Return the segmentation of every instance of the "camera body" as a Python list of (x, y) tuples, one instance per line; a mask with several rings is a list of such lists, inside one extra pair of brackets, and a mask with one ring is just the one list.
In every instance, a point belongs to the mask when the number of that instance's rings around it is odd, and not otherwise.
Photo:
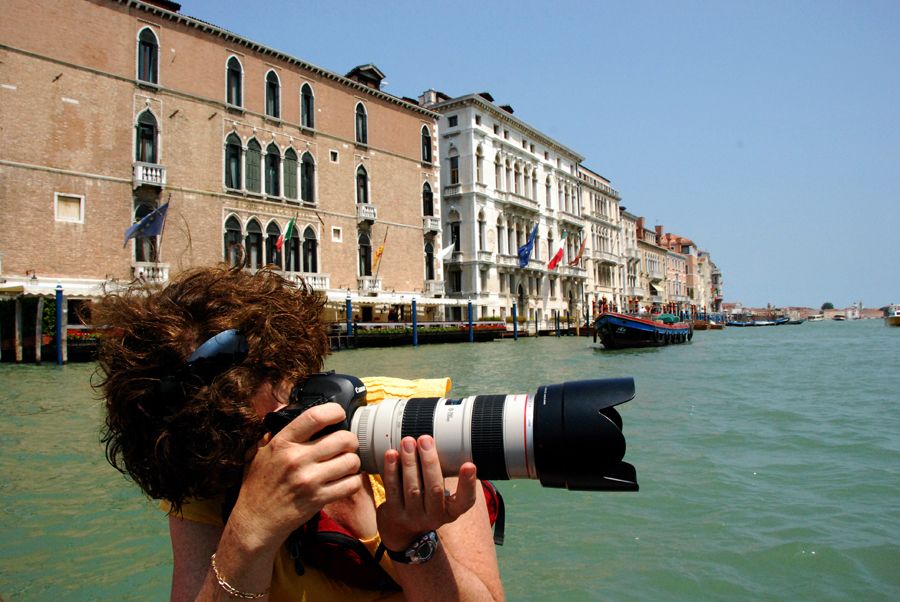
[(365, 405), (366, 387), (358, 377), (331, 372), (314, 374), (293, 387), (288, 406), (265, 417), (265, 426), (273, 435), (310, 407), (330, 402), (339, 403), (346, 412), (345, 420), (320, 431), (313, 439), (341, 429), (349, 430), (358, 436), (362, 470), (382, 474), (385, 450), (398, 448), (402, 437), (426, 434), (434, 437), (443, 475), (456, 475), (463, 462), (474, 461), (480, 478), (499, 480), (518, 478), (539, 479), (543, 486), (585, 490), (637, 491), (638, 487), (635, 468), (622, 460), (626, 449), (621, 417), (614, 407), (633, 398), (635, 390), (633, 378), (585, 380), (543, 386), (533, 395), (479, 395), (462, 398), (434, 398), (386, 399), (375, 405)]

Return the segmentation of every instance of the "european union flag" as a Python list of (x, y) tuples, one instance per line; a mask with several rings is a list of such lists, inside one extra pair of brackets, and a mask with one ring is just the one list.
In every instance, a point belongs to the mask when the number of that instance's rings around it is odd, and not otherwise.
[(125, 233), (125, 240), (123, 246), (132, 238), (158, 236), (162, 232), (168, 207), (168, 202), (153, 211), (138, 222), (127, 229)]
[(527, 242), (518, 249), (519, 267), (523, 268), (527, 266), (532, 252), (538, 226), (536, 224)]

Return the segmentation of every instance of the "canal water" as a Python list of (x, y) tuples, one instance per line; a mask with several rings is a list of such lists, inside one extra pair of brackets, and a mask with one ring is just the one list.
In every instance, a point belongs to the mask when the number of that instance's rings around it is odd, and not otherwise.
[[(329, 359), (328, 368), (363, 375), (453, 378), (455, 394), (533, 392), (542, 384), (585, 378), (634, 376), (637, 398), (620, 407), (629, 448), (625, 458), (636, 466), (641, 489), (638, 493), (587, 493), (543, 488), (531, 481), (499, 482), (507, 507), (506, 544), (497, 550), (509, 600), (585, 600), (900, 599), (900, 330), (871, 320), (697, 332), (691, 344), (656, 349), (603, 352), (586, 337), (567, 337), (338, 352)], [(0, 364), (0, 597), (4, 600), (158, 600), (168, 596), (171, 562), (165, 517), (105, 463), (98, 441), (102, 409), (88, 384), (93, 365), (19, 366)]]

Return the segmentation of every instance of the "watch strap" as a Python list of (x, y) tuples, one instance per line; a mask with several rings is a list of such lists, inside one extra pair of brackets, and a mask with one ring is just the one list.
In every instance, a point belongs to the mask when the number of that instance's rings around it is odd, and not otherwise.
[(385, 552), (392, 561), (404, 564), (421, 564), (428, 561), (435, 553), (439, 545), (439, 540), (435, 531), (432, 530), (417, 538), (406, 550), (400, 551), (394, 551), (385, 547)]

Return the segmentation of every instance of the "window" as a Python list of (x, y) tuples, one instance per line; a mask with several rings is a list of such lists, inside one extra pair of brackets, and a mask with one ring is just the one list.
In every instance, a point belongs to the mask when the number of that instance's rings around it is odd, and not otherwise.
[(236, 134), (232, 133), (226, 138), (225, 159), (225, 187), (231, 189), (241, 189), (241, 144), (240, 140)]
[(242, 106), (243, 73), (241, 63), (236, 57), (232, 56), (227, 62), (226, 81), (226, 100), (227, 104), (239, 107)]
[(280, 84), (278, 76), (275, 72), (270, 70), (267, 74), (266, 79), (266, 115), (273, 118), (280, 118)]
[(462, 288), (462, 272), (458, 269), (454, 269), (450, 271), (450, 286), (451, 292), (457, 293), (461, 292)]
[(277, 266), (280, 270), (282, 267), (282, 251), (275, 246), (281, 235), (281, 230), (276, 222), (271, 222), (267, 227), (265, 244), (266, 264), (271, 264)]
[(289, 148), (285, 153), (283, 168), (283, 186), (284, 196), (289, 199), (296, 200), (298, 192), (297, 185), (297, 157), (295, 151)]
[(454, 185), (459, 184), (459, 159), (457, 151), (455, 149), (451, 149), (448, 156), (449, 163), (450, 177), (450, 185)]
[(312, 89), (309, 84), (304, 84), (301, 89), (301, 125), (306, 128), (315, 129), (315, 103)]
[(332, 242), (338, 243), (342, 243), (342, 228), (338, 227), (332, 227)]
[(432, 190), (429, 184), (426, 182), (423, 186), (422, 196), (423, 206), (423, 216), (434, 216), (433, 194)]
[(483, 151), (481, 146), (478, 146), (476, 153), (476, 182), (483, 185), (483, 166), (484, 158)]
[(486, 223), (483, 211), (478, 216), (478, 251), (485, 251), (486, 233)]
[(303, 272), (310, 273), (318, 273), (317, 258), (317, 249), (318, 243), (313, 227), (309, 226), (304, 230), (303, 251)]
[(495, 135), (499, 135), (500, 131), (500, 128), (498, 124), (494, 124), (493, 127), (493, 132)]
[(454, 252), (460, 252), (460, 221), (454, 221), (450, 223), (450, 237), (452, 242), (454, 246)]
[(292, 272), (298, 272), (302, 271), (301, 256), (302, 247), (299, 235), (298, 228), (295, 224), (290, 234), (290, 237), (284, 241), (285, 257), (285, 271)]
[(138, 67), (137, 78), (141, 81), (154, 84), (158, 84), (158, 69), (159, 47), (158, 41), (156, 36), (150, 28), (143, 28), (139, 34), (138, 51)]
[(477, 125), (481, 125), (481, 116), (479, 115), (475, 115), (475, 124)]
[(146, 110), (138, 117), (136, 129), (136, 146), (135, 159), (137, 162), (152, 163), (157, 163), (157, 120), (149, 110)]
[(356, 142), (360, 144), (368, 144), (367, 125), (367, 115), (365, 107), (361, 102), (356, 105), (356, 117), (355, 126)]
[(504, 129), (503, 134), (504, 139), (509, 139), (509, 131)]
[(224, 258), (227, 264), (232, 267), (237, 266), (241, 253), (241, 228), (240, 223), (235, 216), (230, 216), (225, 223), (224, 248)]
[(306, 203), (315, 203), (315, 164), (310, 153), (306, 152), (302, 157), (301, 172), (301, 200)]
[(423, 126), (421, 132), (422, 154), (422, 162), (431, 163), (432, 159), (432, 141), (429, 128), (427, 126)]
[(265, 164), (266, 168), (265, 179), (265, 191), (268, 196), (280, 196), (280, 167), (281, 160), (279, 151), (276, 145), (273, 143), (267, 147)]
[[(158, 262), (158, 236), (135, 236), (134, 254), (136, 262)], [(135, 224), (156, 209), (156, 208), (144, 203), (142, 203), (137, 206), (134, 217)]]
[(84, 219), (84, 196), (54, 193), (55, 207), (55, 217), (56, 221), (83, 223)]
[(365, 204), (369, 202), (368, 187), (368, 178), (367, 173), (364, 167), (360, 166), (357, 170), (356, 177), (356, 198), (357, 204)]
[(366, 232), (360, 230), (358, 237), (358, 243), (359, 249), (358, 254), (359, 264), (358, 268), (359, 272), (359, 276), (371, 276), (371, 259), (372, 257), (371, 244), (369, 236)]
[(426, 242), (424, 247), (425, 261), (425, 279), (426, 281), (435, 279), (434, 261), (434, 245), (430, 242)]
[(246, 266), (252, 270), (260, 269), (263, 265), (263, 241), (261, 228), (258, 222), (254, 218), (247, 224), (247, 232), (245, 240)]
[(339, 152), (336, 150), (330, 150), (329, 157), (330, 155), (330, 161), (334, 163), (338, 163), (339, 161)]
[(259, 193), (261, 189), (261, 147), (255, 139), (248, 143), (245, 155), (245, 187), (250, 192)]
[(448, 117), (448, 127), (456, 127), (458, 124), (458, 116), (454, 115)]

